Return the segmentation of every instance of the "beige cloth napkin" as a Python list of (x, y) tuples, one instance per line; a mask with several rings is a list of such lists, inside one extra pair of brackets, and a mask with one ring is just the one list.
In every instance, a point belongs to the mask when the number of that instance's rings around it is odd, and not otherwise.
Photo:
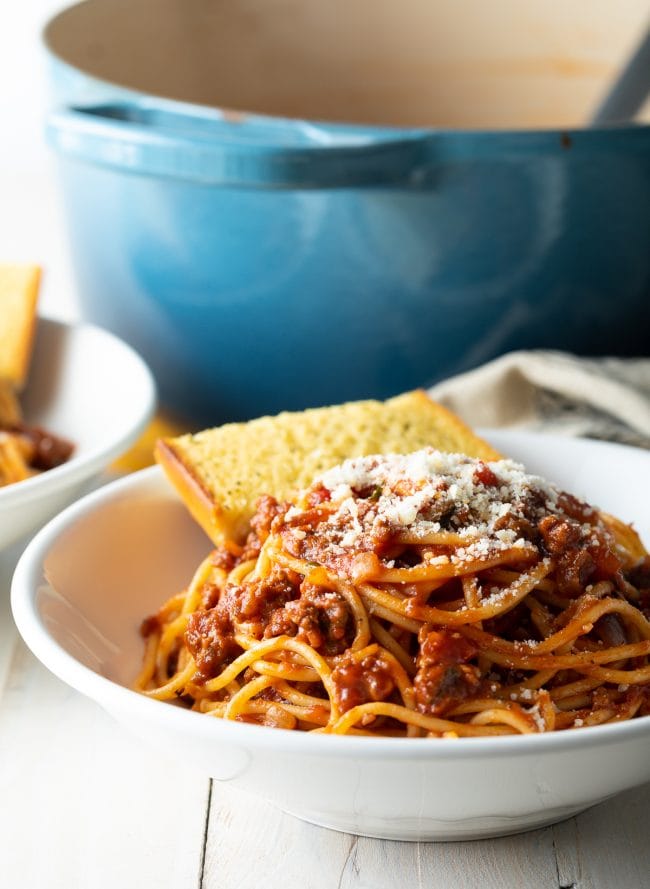
[(504, 355), (474, 370), (441, 382), (428, 390), (432, 397), (458, 414), (472, 426), (516, 428), (604, 439), (650, 448), (650, 359), (580, 358), (564, 353), (548, 351), (519, 351)]

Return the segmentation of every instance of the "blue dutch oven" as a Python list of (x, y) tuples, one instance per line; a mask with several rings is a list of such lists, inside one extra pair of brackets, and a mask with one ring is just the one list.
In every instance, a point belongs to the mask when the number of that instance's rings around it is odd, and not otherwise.
[(365, 397), (383, 397), (457, 373), (514, 348), (545, 347), (590, 354), (650, 354), (650, 126), (632, 125), (604, 129), (481, 131), (320, 123), (260, 114), (226, 115), (217, 109), (161, 98), (113, 85), (57, 59), (54, 66), (57, 107), (48, 120), (48, 139), (57, 153), (83, 313), (131, 342), (147, 359), (159, 383), (163, 404), (199, 425)]

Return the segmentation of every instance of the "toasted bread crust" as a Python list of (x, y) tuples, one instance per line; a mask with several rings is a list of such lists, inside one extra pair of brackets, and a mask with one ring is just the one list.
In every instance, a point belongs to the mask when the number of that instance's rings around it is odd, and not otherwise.
[(422, 389), (384, 401), (365, 401), (259, 418), (246, 423), (230, 424), (193, 434), (158, 440), (155, 456), (195, 519), (217, 545), (227, 539), (238, 541), (244, 537), (258, 497), (265, 492), (283, 500), (310, 483), (315, 476), (347, 458), (375, 453), (407, 452), (430, 445), (441, 450), (460, 452), (486, 460), (499, 459), (500, 455), (450, 411), (430, 399)]
[(193, 517), (212, 539), (219, 540), (222, 533), (219, 521), (222, 511), (217, 503), (212, 499), (212, 495), (198, 473), (184, 455), (182, 449), (178, 448), (172, 439), (158, 439), (154, 449), (154, 455), (157, 462), (161, 465), (167, 476), (177, 490)]
[(0, 428), (6, 428), (18, 425), (22, 420), (22, 410), (12, 382), (6, 379), (0, 378)]

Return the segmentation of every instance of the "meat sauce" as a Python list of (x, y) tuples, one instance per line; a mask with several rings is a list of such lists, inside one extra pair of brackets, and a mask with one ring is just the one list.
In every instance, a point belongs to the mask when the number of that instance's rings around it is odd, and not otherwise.
[[(345, 596), (321, 583), (274, 563), (268, 576), (203, 589), (203, 606), (190, 616), (184, 640), (197, 665), (196, 682), (206, 682), (242, 652), (235, 640), (235, 626), (245, 624), (246, 632), (259, 640), (284, 635), (305, 642), (330, 661), (336, 703), (342, 712), (368, 702), (399, 700), (393, 670), (380, 652), (359, 658), (349, 648), (355, 636), (355, 621)], [(360, 529), (349, 552), (333, 546), (320, 527), (329, 515), (330, 488), (316, 484), (309, 492), (304, 510), (297, 510), (268, 496), (261, 498), (245, 545), (220, 547), (212, 555), (213, 563), (228, 572), (246, 560), (256, 559), (269, 533), (279, 534), (285, 551), (315, 567), (324, 566), (352, 578), (360, 557), (392, 562), (397, 567), (413, 561), (402, 555), (404, 548), (398, 545), (399, 530), (387, 523), (375, 522), (369, 532), (363, 518), (375, 510), (377, 495), (373, 485), (355, 492), (355, 521)], [(533, 489), (528, 490), (516, 514), (506, 514), (495, 523), (495, 531), (509, 531), (535, 547), (540, 557), (552, 558), (558, 595), (570, 599), (583, 594), (587, 585), (606, 579), (615, 591), (627, 582), (606, 529), (599, 524), (595, 510), (569, 495), (559, 494), (558, 507), (551, 515), (543, 508), (544, 496)], [(416, 649), (409, 652), (413, 659), (412, 679), (417, 709), (425, 715), (444, 716), (460, 702), (485, 690), (476, 661), (478, 648), (458, 632), (425, 624), (418, 635)], [(623, 644), (626, 638), (621, 622), (615, 617), (601, 621), (596, 631), (611, 645)], [(443, 501), (436, 518), (442, 529), (456, 530), (464, 506)], [(523, 632), (533, 639), (536, 630), (525, 607), (519, 606), (499, 619), (505, 622), (522, 621)], [(479, 463), (474, 476), (474, 483), (490, 489), (499, 485), (501, 481), (489, 466)], [(650, 610), (650, 561), (636, 569), (635, 579), (644, 590), (645, 604)], [(416, 597), (419, 593), (405, 586), (402, 594)], [(147, 625), (142, 632), (150, 632), (153, 625)]]
[(18, 436), (25, 442), (28, 456), (28, 463), (31, 468), (40, 472), (46, 471), (56, 467), (68, 461), (74, 450), (74, 445), (69, 441), (46, 430), (39, 426), (18, 423), (13, 425), (0, 427), (3, 432)]

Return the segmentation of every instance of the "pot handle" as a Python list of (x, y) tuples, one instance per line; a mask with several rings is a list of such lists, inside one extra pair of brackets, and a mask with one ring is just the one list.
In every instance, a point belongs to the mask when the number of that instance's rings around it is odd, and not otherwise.
[(83, 107), (68, 107), (53, 111), (48, 118), (46, 132), (48, 141), (59, 153), (93, 163), (144, 175), (174, 178), (217, 186), (269, 188), (328, 188), (386, 186), (405, 188), (422, 188), (430, 158), (431, 132), (314, 124), (307, 122), (243, 115), (226, 115), (215, 109), (205, 109), (168, 103), (124, 103)]

